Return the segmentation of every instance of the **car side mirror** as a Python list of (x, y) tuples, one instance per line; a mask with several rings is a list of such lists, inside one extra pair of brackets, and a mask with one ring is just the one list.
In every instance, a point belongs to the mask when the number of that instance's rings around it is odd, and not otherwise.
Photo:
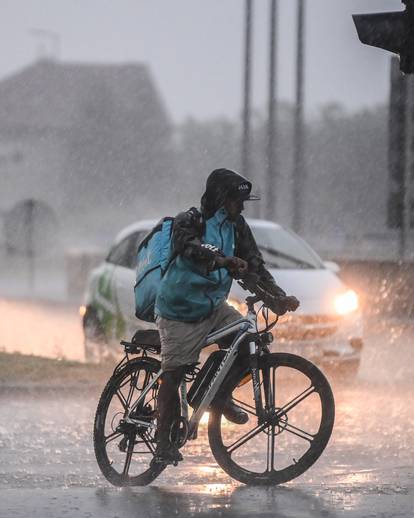
[(331, 271), (335, 273), (337, 273), (340, 271), (340, 267), (339, 264), (333, 261), (324, 261), (323, 263), (325, 267), (326, 268)]

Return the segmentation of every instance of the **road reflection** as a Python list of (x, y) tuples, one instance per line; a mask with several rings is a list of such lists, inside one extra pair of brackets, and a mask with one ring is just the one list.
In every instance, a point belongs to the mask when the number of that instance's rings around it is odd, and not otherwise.
[(207, 484), (201, 485), (184, 487), (180, 490), (161, 487), (137, 488), (127, 488), (120, 490), (100, 489), (95, 492), (98, 505), (107, 512), (111, 509), (116, 509), (118, 518), (134, 516), (189, 516), (198, 515), (237, 517), (244, 516), (269, 516), (281, 518), (314, 518), (322, 516), (332, 518), (337, 516), (334, 510), (328, 506), (324, 499), (297, 488), (275, 487), (267, 488), (257, 487), (235, 486), (228, 484)]

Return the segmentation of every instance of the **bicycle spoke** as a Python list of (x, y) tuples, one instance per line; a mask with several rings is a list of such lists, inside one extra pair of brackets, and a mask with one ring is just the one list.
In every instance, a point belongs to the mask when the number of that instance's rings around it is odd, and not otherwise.
[[(130, 385), (128, 395), (126, 399), (126, 403), (128, 408), (130, 407), (133, 393), (136, 387), (137, 374), (135, 371), (131, 376), (130, 381)], [(139, 377), (139, 372), (138, 375)]]
[(254, 437), (266, 428), (266, 423), (259, 425), (249, 431), (227, 448), (227, 452), (230, 454)]
[(309, 387), (304, 391), (282, 407), (282, 408), (278, 409), (276, 416), (279, 417), (284, 414), (285, 414), (291, 410), (308, 397), (316, 391), (315, 387), (311, 385), (310, 387)]
[(256, 411), (254, 407), (248, 404), (233, 397), (232, 398), (232, 399), (241, 409), (254, 416), (256, 416)]
[(133, 452), (134, 448), (135, 438), (135, 434), (131, 434), (129, 437), (128, 446), (125, 461), (123, 470), (122, 475), (125, 479), (127, 477), (131, 462)]
[(275, 438), (275, 427), (274, 425), (269, 427), (268, 439), (267, 444), (267, 471), (274, 471), (274, 460)]
[(295, 435), (309, 442), (310, 444), (314, 440), (315, 436), (289, 423), (280, 420), (281, 423), (283, 428), (290, 433)]
[(122, 432), (114, 431), (114, 432), (105, 437), (105, 443), (108, 444), (112, 441), (118, 437), (122, 435)]
[(127, 402), (124, 396), (120, 390), (118, 389), (116, 392), (116, 394), (122, 405), (124, 409), (124, 411), (128, 411), (129, 409)]
[(152, 440), (150, 436), (145, 432), (144, 432), (142, 437), (147, 447), (153, 455), (155, 451), (155, 448), (153, 444), (152, 445)]
[[(270, 378), (270, 368), (267, 367), (262, 370), (263, 383), (263, 387), (265, 407), (267, 409), (274, 408), (273, 400), (274, 386), (272, 390), (272, 386)], [(273, 408), (272, 406), (273, 403)]]
[(147, 455), (153, 453), (153, 452), (149, 443), (147, 442), (149, 441), (142, 436), (141, 437), (142, 440), (135, 441), (134, 447), (140, 446), (146, 446), (147, 449), (144, 451), (134, 450), (133, 453), (136, 454), (142, 454)]

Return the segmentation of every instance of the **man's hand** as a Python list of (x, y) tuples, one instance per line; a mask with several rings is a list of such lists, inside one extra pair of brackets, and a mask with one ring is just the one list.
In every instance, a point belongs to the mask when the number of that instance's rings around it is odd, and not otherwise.
[(266, 300), (266, 297), (263, 297), (263, 302), (276, 314), (280, 316), (285, 314), (288, 311), (295, 311), (299, 306), (300, 302), (296, 297), (292, 296), (280, 296), (272, 297)]
[(298, 299), (294, 296), (288, 296), (283, 298), (283, 302), (285, 305), (287, 311), (294, 311), (299, 307), (300, 303)]
[(221, 268), (226, 268), (230, 272), (232, 276), (237, 277), (241, 277), (247, 273), (248, 269), (248, 263), (244, 260), (240, 258), (236, 257), (217, 257), (215, 260), (217, 266)]

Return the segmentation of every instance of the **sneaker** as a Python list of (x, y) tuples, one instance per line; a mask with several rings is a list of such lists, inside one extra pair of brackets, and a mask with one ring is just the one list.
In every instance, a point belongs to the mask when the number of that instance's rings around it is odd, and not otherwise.
[(239, 425), (244, 424), (248, 422), (249, 418), (248, 414), (245, 412), (238, 406), (230, 400), (226, 402), (223, 410), (223, 414), (226, 419), (231, 422)]
[(176, 465), (180, 462), (183, 461), (183, 457), (177, 447), (171, 445), (167, 446), (163, 446), (157, 445), (154, 455), (153, 459), (151, 461), (151, 465), (158, 464), (168, 465), (171, 464)]

